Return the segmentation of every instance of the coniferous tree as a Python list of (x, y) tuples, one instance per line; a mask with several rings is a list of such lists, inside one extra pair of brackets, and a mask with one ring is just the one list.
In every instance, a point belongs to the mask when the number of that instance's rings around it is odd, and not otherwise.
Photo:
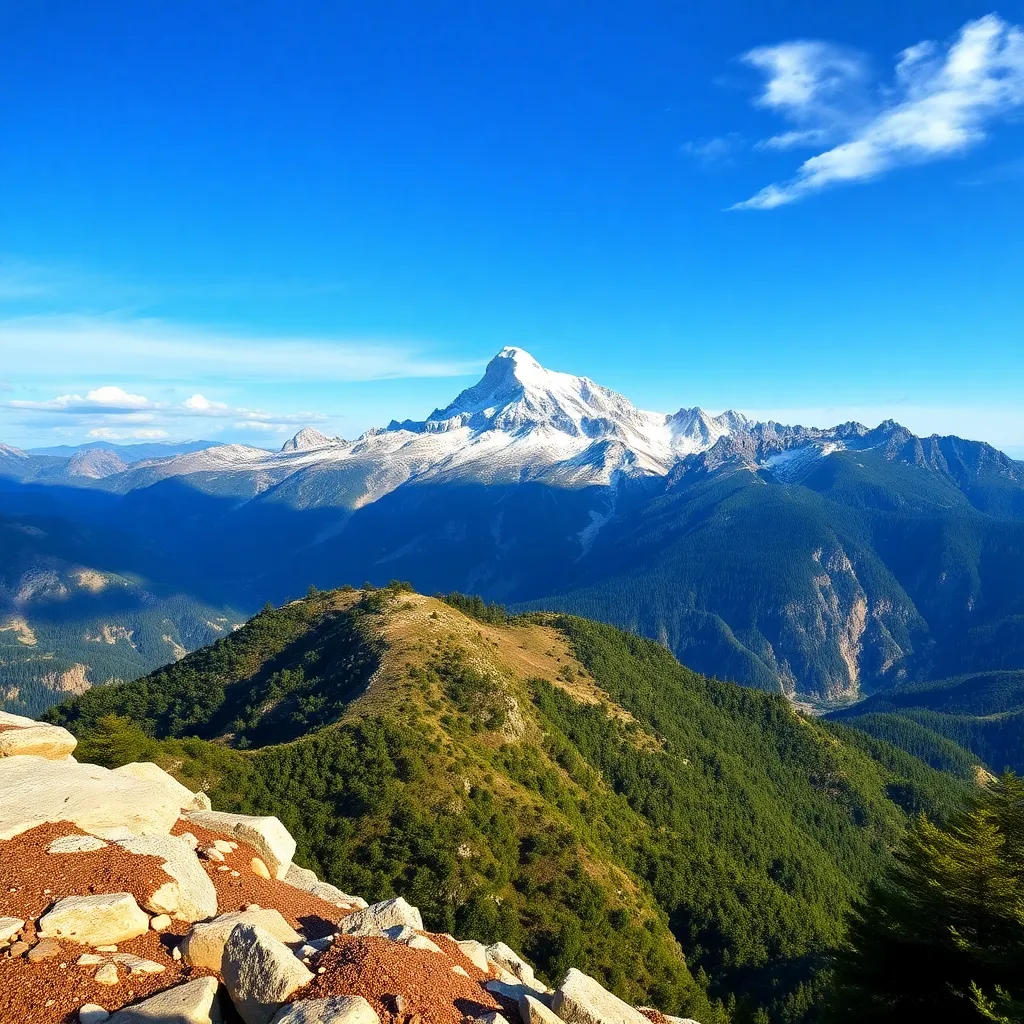
[(968, 807), (941, 827), (921, 817), (911, 829), (887, 877), (870, 891), (851, 921), (848, 948), (838, 957), (835, 990), (829, 1019), (836, 1022), (934, 1020), (1018, 1022), (1022, 1019), (1020, 1003), (1024, 990), (1024, 780), (1009, 773), (987, 787)]

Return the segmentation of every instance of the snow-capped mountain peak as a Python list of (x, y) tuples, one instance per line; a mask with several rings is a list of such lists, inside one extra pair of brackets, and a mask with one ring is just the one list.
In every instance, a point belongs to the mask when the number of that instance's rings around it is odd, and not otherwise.
[(280, 450), (284, 452), (305, 451), (323, 447), (344, 444), (343, 440), (338, 437), (329, 437), (313, 427), (303, 427), (293, 437), (284, 442)]

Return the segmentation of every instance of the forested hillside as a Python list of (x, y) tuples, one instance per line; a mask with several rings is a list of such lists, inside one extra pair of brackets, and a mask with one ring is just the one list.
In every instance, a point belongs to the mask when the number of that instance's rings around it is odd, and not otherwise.
[(431, 928), (508, 941), (528, 954), (549, 978), (574, 962), (622, 994), (709, 1022), (716, 1020), (798, 1022), (812, 1019), (824, 954), (841, 939), (846, 909), (888, 857), (913, 814), (945, 812), (969, 787), (858, 731), (800, 716), (781, 697), (707, 679), (684, 668), (659, 644), (569, 616), (531, 615), (509, 620), (501, 609), (464, 599), (428, 600), (398, 585), (380, 590), (319, 592), (281, 609), (267, 609), (230, 637), (134, 683), (97, 688), (54, 709), (47, 716), (81, 736), (80, 755), (109, 765), (142, 759), (160, 760), (191, 786), (209, 788), (218, 806), (278, 814), (299, 841), (300, 859), (337, 884), (376, 898), (402, 892), (421, 907)]
[(846, 722), (912, 753), (938, 768), (963, 772), (978, 759), (996, 773), (1009, 769), (1024, 774), (1024, 671), (993, 671), (965, 675), (929, 683), (910, 685), (878, 695), (833, 715), (833, 719)]

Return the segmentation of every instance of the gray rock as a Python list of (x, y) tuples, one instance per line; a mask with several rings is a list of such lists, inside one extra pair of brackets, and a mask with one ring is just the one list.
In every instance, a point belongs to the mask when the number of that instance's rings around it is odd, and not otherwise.
[(94, 835), (67, 835), (53, 840), (47, 848), (47, 854), (68, 854), (90, 852), (105, 848), (108, 844)]
[(102, 1007), (92, 1003), (82, 1005), (78, 1012), (78, 1018), (79, 1024), (102, 1024), (108, 1020), (110, 1016), (109, 1012)]
[(273, 1019), (273, 1024), (379, 1024), (378, 1016), (366, 999), (360, 996), (339, 996), (322, 999), (302, 1000), (286, 1005)]
[(562, 1024), (561, 1019), (546, 1005), (534, 996), (524, 993), (519, 1000), (519, 1012), (523, 1024)]
[(561, 1019), (569, 1024), (650, 1024), (649, 1020), (636, 1009), (603, 988), (596, 980), (574, 968), (569, 971), (559, 987), (555, 991), (551, 1000), (551, 1008)]
[(311, 981), (314, 976), (288, 948), (261, 927), (242, 923), (235, 926), (224, 947), (221, 970), (225, 985), (242, 1020), (247, 1024), (269, 1024), (291, 994)]
[(119, 943), (146, 933), (149, 929), (149, 918), (129, 892), (67, 897), (57, 902), (39, 921), (40, 928), (48, 938), (65, 939), (86, 945), (97, 946)]
[(474, 1019), (477, 1024), (509, 1024), (506, 1018), (498, 1011), (490, 1011)]
[(331, 903), (364, 909), (368, 906), (367, 902), (360, 897), (351, 896), (329, 883), (320, 881), (313, 871), (291, 863), (283, 880), (294, 887), (300, 889)]
[(165, 788), (140, 780), (118, 775), (100, 766), (70, 761), (56, 761), (36, 756), (0, 757), (0, 840), (7, 840), (46, 822), (69, 822), (85, 832), (105, 838), (130, 834), (169, 834), (181, 811)]
[(188, 842), (176, 835), (159, 836), (139, 836), (119, 841), (118, 845), (132, 853), (158, 857), (170, 881), (159, 887), (144, 905), (151, 911), (158, 914), (169, 914), (179, 920), (193, 922), (207, 919), (216, 915), (218, 907), (215, 887)]
[(235, 927), (240, 924), (247, 924), (259, 927), (281, 943), (296, 944), (302, 942), (302, 936), (292, 928), (277, 909), (257, 909), (223, 914), (210, 921), (193, 925), (182, 944), (181, 951), (185, 964), (220, 972), (225, 944)]
[(360, 936), (384, 936), (386, 929), (396, 926), (406, 926), (418, 930), (423, 930), (423, 922), (419, 910), (409, 904), (401, 896), (369, 906), (347, 916), (338, 924), (339, 931), (345, 934)]
[(188, 820), (214, 831), (230, 834), (239, 841), (244, 842), (255, 848), (275, 879), (284, 879), (286, 875), (296, 848), (295, 841), (279, 819), (273, 816), (254, 816), (212, 811), (189, 811), (184, 814)]
[(533, 968), (507, 945), (502, 942), (498, 942), (486, 947), (486, 954), (489, 961), (508, 971), (520, 981), (530, 987), (536, 987), (536, 981)]
[(221, 1024), (223, 1019), (218, 998), (218, 983), (216, 978), (204, 977), (173, 987), (116, 1012), (110, 1019), (109, 1024)]
[(529, 996), (547, 1005), (551, 1002), (551, 997), (541, 989), (528, 986), (521, 982), (492, 979), (484, 982), (484, 988), (492, 994), (503, 997), (518, 1004), (524, 996)]

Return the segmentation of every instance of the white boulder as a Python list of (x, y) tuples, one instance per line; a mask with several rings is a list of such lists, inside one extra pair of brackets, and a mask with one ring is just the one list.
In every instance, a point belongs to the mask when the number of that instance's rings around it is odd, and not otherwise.
[(180, 815), (180, 808), (164, 787), (117, 774), (100, 766), (70, 761), (55, 761), (39, 756), (0, 757), (0, 840), (7, 840), (46, 822), (69, 822), (84, 831), (103, 838), (115, 838), (130, 834), (168, 834)]
[(0, 916), (0, 949), (9, 944), (14, 937), (21, 931), (25, 924), (25, 920), (10, 916)]
[(255, 848), (275, 879), (283, 879), (287, 873), (296, 847), (295, 841), (279, 819), (273, 816), (254, 816), (215, 811), (187, 811), (185, 817), (189, 820), (213, 831), (229, 834)]
[(235, 1007), (245, 1024), (269, 1024), (291, 994), (311, 981), (314, 976), (285, 945), (259, 926), (242, 923), (235, 926), (224, 947), (221, 968), (221, 974)]
[(498, 942), (486, 947), (486, 956), (489, 961), (506, 970), (527, 986), (536, 987), (535, 974), (533, 968), (507, 945), (502, 942)]
[(144, 905), (155, 914), (169, 914), (179, 920), (191, 922), (205, 920), (216, 915), (218, 907), (215, 887), (188, 842), (175, 835), (137, 836), (117, 842), (119, 846), (131, 853), (158, 857), (170, 880), (157, 888)]
[(116, 944), (146, 933), (149, 929), (149, 918), (129, 892), (67, 897), (58, 901), (39, 921), (40, 930), (49, 938), (64, 939), (91, 946)]
[(109, 1019), (109, 1024), (222, 1024), (222, 1016), (218, 998), (218, 980), (212, 977), (204, 977), (171, 988), (118, 1011)]
[(557, 1016), (569, 1024), (650, 1024), (649, 1020), (636, 1009), (606, 990), (595, 980), (573, 967), (551, 997), (551, 1007)]
[(74, 834), (57, 838), (51, 842), (47, 848), (47, 854), (67, 854), (92, 852), (105, 848), (108, 844), (95, 836)]
[(258, 909), (226, 913), (206, 922), (193, 925), (182, 943), (181, 950), (185, 964), (220, 972), (224, 948), (230, 935), (237, 925), (246, 924), (258, 926), (278, 941), (289, 945), (300, 943), (303, 937), (292, 928), (276, 909)]
[(562, 1024), (561, 1019), (546, 1005), (533, 995), (525, 993), (519, 998), (519, 1012), (522, 1024)]
[(273, 1019), (273, 1024), (379, 1024), (379, 1017), (367, 1000), (361, 996), (339, 996), (322, 999), (301, 1000), (284, 1006)]
[(456, 940), (456, 943), (462, 952), (480, 971), (489, 972), (489, 963), (487, 955), (487, 947), (479, 941), (470, 939), (471, 940)]
[(371, 905), (364, 909), (351, 914), (342, 919), (338, 926), (339, 931), (345, 934), (361, 936), (384, 936), (388, 928), (405, 926), (417, 930), (423, 930), (423, 922), (419, 910), (411, 905), (402, 897), (397, 897)]
[(196, 793), (191, 791), (163, 769), (151, 762), (133, 762), (113, 769), (114, 773), (163, 786), (173, 793), (180, 804), (181, 810), (210, 810), (210, 798), (204, 793)]
[(77, 744), (76, 738), (66, 729), (21, 716), (0, 711), (0, 758), (28, 755), (37, 756), (52, 760), (62, 760), (71, 755)]

